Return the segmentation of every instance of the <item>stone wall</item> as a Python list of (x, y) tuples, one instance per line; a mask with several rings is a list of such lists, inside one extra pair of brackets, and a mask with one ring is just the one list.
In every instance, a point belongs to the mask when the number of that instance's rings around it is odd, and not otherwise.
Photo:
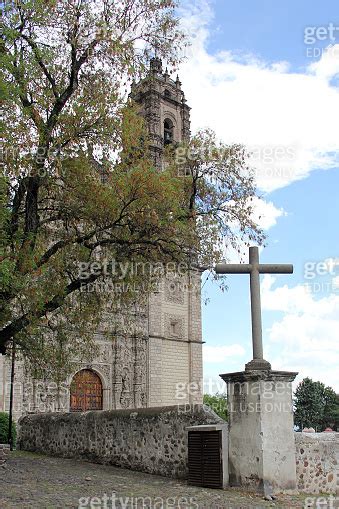
[(297, 483), (297, 487), (299, 491), (307, 493), (329, 493), (339, 495), (339, 433), (295, 433), (296, 449)]
[(4, 465), (5, 465), (6, 462), (9, 456), (10, 450), (10, 445), (8, 444), (1, 444), (0, 442), (0, 467)]
[(140, 471), (177, 478), (187, 478), (187, 426), (224, 423), (214, 412), (204, 405), (184, 405), (170, 407), (138, 409), (138, 411), (118, 410), (96, 412), (29, 415), (22, 417), (19, 422), (18, 447), (23, 450), (43, 453), (56, 456), (88, 459), (94, 462), (109, 464)]

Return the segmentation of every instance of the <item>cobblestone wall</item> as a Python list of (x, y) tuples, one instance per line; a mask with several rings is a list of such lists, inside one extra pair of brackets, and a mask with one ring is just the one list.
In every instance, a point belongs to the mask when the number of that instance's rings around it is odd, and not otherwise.
[(10, 447), (9, 444), (1, 444), (0, 442), (0, 466), (4, 465), (6, 462), (9, 456), (10, 451)]
[(296, 445), (297, 483), (298, 490), (307, 493), (329, 493), (339, 495), (339, 433), (295, 433)]
[(213, 411), (202, 405), (185, 405), (178, 407), (146, 408), (137, 411), (125, 410), (117, 410), (100, 412), (39, 414), (22, 417), (19, 422), (19, 430), (18, 447), (23, 450), (44, 453), (50, 455), (65, 457), (84, 458), (95, 462), (109, 464), (140, 471), (177, 478), (185, 478), (187, 474), (187, 434), (186, 427), (194, 425), (225, 423)]

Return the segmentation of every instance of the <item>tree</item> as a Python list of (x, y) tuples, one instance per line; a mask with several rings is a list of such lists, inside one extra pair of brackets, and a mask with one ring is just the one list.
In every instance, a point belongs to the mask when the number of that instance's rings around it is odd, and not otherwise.
[(217, 415), (226, 421), (228, 420), (227, 395), (225, 394), (216, 393), (215, 395), (205, 394), (204, 393), (203, 401), (204, 405), (206, 405), (212, 409)]
[(295, 397), (294, 402), (295, 408), (295, 412), (294, 416), (296, 425), (301, 429), (305, 427), (312, 427), (318, 431), (322, 431), (328, 426), (332, 427), (338, 425), (338, 397), (332, 388), (326, 386), (319, 381), (315, 382), (309, 378), (305, 378), (298, 386), (295, 392)]
[[(8, 442), (9, 428), (9, 416), (7, 412), (0, 412), (0, 444), (7, 444)], [(13, 444), (15, 447), (16, 441), (16, 426), (15, 422), (12, 422), (12, 430)]]
[[(228, 145), (219, 141), (211, 128), (199, 131), (187, 142), (176, 148), (173, 155), (170, 150), (169, 165), (173, 166), (175, 174), (184, 176), (184, 183), (188, 197), (186, 218), (194, 221), (194, 232), (198, 240), (199, 263), (210, 268), (218, 261), (227, 256), (227, 251), (230, 246), (241, 254), (241, 247), (248, 246), (250, 242), (262, 244), (265, 238), (263, 232), (252, 219), (253, 207), (253, 200), (256, 195), (254, 173), (247, 164), (248, 154), (245, 148), (239, 144)], [(222, 281), (226, 281), (224, 277), (216, 277)]]
[[(113, 244), (123, 255), (142, 250), (155, 252), (162, 247), (154, 235), (143, 235), (151, 216), (142, 224), (138, 212), (148, 203), (151, 212), (160, 181), (151, 169), (146, 154), (137, 160), (135, 152), (130, 161), (131, 170), (127, 175), (123, 160), (115, 169), (110, 188), (102, 186), (97, 173), (112, 161), (112, 155), (125, 143), (125, 153), (135, 151), (132, 138), (139, 139), (141, 122), (126, 111), (122, 95), (117, 92), (126, 80), (142, 73), (150, 50), (156, 46), (159, 55), (173, 62), (182, 37), (177, 28), (178, 22), (173, 13), (175, 2), (168, 0), (125, 0), (121, 2), (70, 0), (66, 2), (50, 1), (46, 10), (46, 2), (6, 2), (4, 9), (5, 27), (1, 41), (4, 95), (8, 106), (4, 124), (6, 128), (5, 165), (0, 184), (2, 211), (0, 216), (4, 242), (1, 255), (1, 319), (0, 352), (5, 351), (7, 341), (15, 336), (18, 343), (28, 354), (36, 344), (42, 318), (52, 334), (61, 327), (47, 316), (59, 309), (72, 293), (76, 292), (85, 281), (76, 276), (77, 264), (90, 260), (91, 255), (102, 246)], [(66, 314), (72, 324), (71, 312), (80, 326), (81, 316), (95, 316), (89, 309), (101, 308), (90, 300), (86, 308), (83, 297), (76, 311), (73, 303)], [(116, 236), (124, 227), (134, 231), (133, 242), (125, 232)], [(86, 282), (93, 282), (96, 277), (92, 274)], [(169, 233), (164, 226), (160, 234)], [(44, 346), (43, 334), (39, 345)]]
[(339, 423), (339, 398), (338, 394), (336, 394), (332, 388), (326, 387), (324, 391), (324, 403), (325, 401), (323, 419), (321, 425), (322, 425), (322, 429), (326, 429), (326, 426), (338, 431)]
[[(3, 92), (7, 106), (5, 119), (6, 135), (4, 171), (0, 180), (0, 219), (2, 240), (0, 257), (0, 353), (4, 353), (9, 341), (14, 339), (21, 352), (33, 365), (37, 377), (40, 368), (53, 377), (56, 370), (65, 370), (59, 376), (63, 379), (71, 357), (85, 355), (84, 345), (91, 347), (92, 334), (101, 320), (114, 321), (117, 313), (140, 301), (140, 295), (132, 289), (139, 286), (147, 293), (157, 275), (153, 269), (157, 264), (182, 263), (190, 270), (192, 263), (210, 266), (221, 256), (226, 236), (234, 246), (241, 240), (263, 241), (262, 232), (252, 220), (251, 198), (256, 195), (253, 177), (244, 162), (244, 150), (240, 147), (219, 146), (211, 132), (198, 133), (189, 146), (175, 148), (185, 154), (187, 170), (183, 179), (174, 153), (166, 171), (158, 172), (150, 161), (145, 127), (137, 108), (121, 91), (130, 79), (145, 75), (145, 64), (153, 47), (171, 64), (175, 65), (179, 47), (184, 41), (174, 14), (175, 3), (171, 0), (123, 0), (119, 2), (86, 0), (50, 1), (37, 0), (7, 3), (4, 9), (5, 27), (1, 45), (4, 74)], [(102, 292), (102, 283), (122, 282), (131, 289), (118, 294)], [(202, 151), (207, 145), (218, 151), (217, 156), (207, 161)], [(138, 264), (147, 270), (122, 272), (119, 268), (127, 261), (130, 270)], [(187, 156), (191, 146), (197, 154), (193, 159)]]
[(335, 404), (332, 410), (330, 425), (334, 430), (339, 431), (339, 396), (337, 393), (336, 395), (336, 399)]

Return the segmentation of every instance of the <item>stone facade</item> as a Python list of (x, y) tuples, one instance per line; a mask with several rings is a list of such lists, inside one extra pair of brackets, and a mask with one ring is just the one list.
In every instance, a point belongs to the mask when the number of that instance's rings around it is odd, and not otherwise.
[[(58, 392), (54, 383), (50, 381), (34, 380), (26, 373), (23, 363), (17, 361), (16, 366), (14, 392), (14, 416), (16, 420), (23, 414), (41, 412), (68, 412), (70, 408), (70, 385), (75, 374), (82, 369), (90, 369), (100, 377), (103, 391), (103, 410), (126, 408), (138, 408), (187, 403), (202, 403), (202, 350), (200, 294), (200, 272), (190, 276), (194, 281), (193, 289), (183, 294), (182, 301), (175, 301), (164, 291), (150, 295), (146, 312), (143, 320), (144, 328), (140, 336), (132, 337), (121, 334), (109, 334), (108, 340), (104, 331), (98, 331), (95, 338), (100, 354), (88, 364), (74, 362), (74, 370), (70, 377), (62, 384)], [(0, 355), (0, 411), (9, 410), (10, 380), (11, 364), (9, 358)], [(200, 388), (193, 392), (186, 390), (183, 398), (183, 388), (193, 384)]]
[[(140, 408), (185, 403), (202, 403), (202, 390), (197, 390), (192, 394), (188, 390), (185, 398), (177, 399), (177, 388), (194, 384), (202, 388), (201, 288), (201, 273), (193, 270), (189, 276), (164, 278), (156, 291), (147, 297), (145, 304), (136, 309), (128, 316), (138, 334), (128, 335), (124, 330), (124, 318), (115, 317), (120, 329), (108, 330), (104, 322), (95, 335), (95, 341), (99, 348), (99, 355), (89, 363), (74, 362), (74, 371), (58, 393), (51, 381), (31, 380), (21, 362), (16, 363), (14, 406), (14, 418), (18, 419), (23, 413), (56, 411), (67, 412), (70, 408), (70, 385), (74, 375), (81, 369), (90, 369), (100, 377), (103, 391), (102, 410), (125, 408)], [(162, 72), (161, 60), (154, 58), (151, 62), (149, 75), (143, 80), (133, 85), (131, 95), (141, 106), (141, 112), (146, 120), (150, 136), (150, 145), (157, 167), (162, 168), (165, 139), (164, 122), (170, 122), (173, 144), (188, 139), (190, 134), (189, 110), (179, 80), (173, 81), (166, 72)], [(10, 359), (0, 356), (0, 411), (9, 409)]]
[(20, 449), (48, 454), (54, 456), (84, 458), (92, 461), (175, 478), (187, 478), (188, 433), (186, 427), (203, 424), (226, 424), (212, 411), (203, 405), (195, 405), (188, 408), (184, 406), (142, 409), (137, 411), (121, 410), (102, 412), (94, 412), (57, 414), (27, 415), (19, 420), (19, 431), (18, 444)]
[(322, 493), (329, 493), (339, 496), (339, 433), (295, 433), (296, 451), (297, 485), (298, 491), (317, 494)]

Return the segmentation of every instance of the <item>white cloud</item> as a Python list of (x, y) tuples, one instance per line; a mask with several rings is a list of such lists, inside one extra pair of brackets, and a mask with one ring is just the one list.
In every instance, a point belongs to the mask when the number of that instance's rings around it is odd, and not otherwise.
[(339, 379), (338, 375), (339, 357), (338, 341), (339, 337), (339, 296), (331, 293), (321, 298), (316, 299), (314, 295), (305, 291), (304, 285), (298, 285), (292, 288), (285, 286), (272, 289), (277, 278), (267, 275), (263, 278), (262, 291), (262, 306), (264, 310), (282, 311), (284, 315), (280, 320), (276, 321), (268, 331), (269, 341), (268, 347), (269, 355), (267, 355), (275, 369), (285, 369), (299, 371), (299, 380), (307, 376), (331, 386), (339, 392)]
[(323, 53), (322, 57), (319, 61), (312, 63), (309, 67), (309, 71), (318, 77), (328, 81), (334, 77), (339, 74), (339, 44), (335, 44), (328, 47), (326, 52)]
[[(252, 203), (253, 210), (252, 215), (253, 221), (258, 224), (261, 228), (267, 232), (269, 229), (276, 225), (278, 217), (287, 216), (287, 214), (283, 208), (278, 208), (271, 202), (258, 197), (254, 197)], [(238, 240), (238, 249), (234, 248), (225, 238), (225, 250), (227, 253), (227, 263), (248, 263), (248, 248), (245, 242)], [(263, 247), (259, 246), (259, 255), (262, 251)]]
[(288, 214), (281, 208), (277, 208), (270, 200), (269, 202), (259, 198), (255, 198), (253, 202), (253, 207), (254, 211), (253, 215), (253, 219), (259, 226), (265, 230), (267, 230), (276, 225), (278, 217), (286, 216)]
[(241, 345), (237, 344), (227, 346), (223, 346), (203, 345), (203, 358), (204, 362), (213, 363), (219, 363), (227, 360), (231, 357), (236, 356), (241, 356), (245, 354), (245, 349)]
[[(213, 16), (210, 5), (206, 1), (201, 1), (183, 11), (183, 25), (191, 35), (193, 43), (187, 54), (188, 60), (181, 66), (180, 75), (192, 112), (191, 117), (193, 131), (201, 127), (212, 127), (219, 137), (228, 143), (237, 142), (244, 143), (259, 154), (252, 162), (256, 165), (258, 186), (263, 190), (268, 192), (287, 185), (296, 180), (304, 178), (314, 169), (327, 169), (339, 166), (339, 139), (337, 135), (337, 120), (339, 116), (339, 88), (332, 85), (330, 80), (339, 73), (339, 63), (338, 59), (339, 45), (335, 45), (324, 54), (318, 62), (311, 62), (303, 73), (289, 72), (289, 64), (285, 62), (268, 63), (260, 60), (255, 55), (243, 55), (230, 51), (225, 51), (212, 55), (207, 52), (206, 47), (209, 35), (209, 24)], [(273, 158), (266, 155), (269, 150), (273, 151)]]

